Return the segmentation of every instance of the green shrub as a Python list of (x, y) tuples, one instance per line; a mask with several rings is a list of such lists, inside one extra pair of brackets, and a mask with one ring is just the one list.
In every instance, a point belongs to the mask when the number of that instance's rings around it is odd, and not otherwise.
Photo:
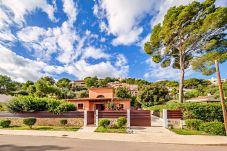
[(76, 109), (74, 104), (67, 102), (63, 100), (59, 100), (46, 98), (40, 98), (28, 96), (19, 96), (11, 99), (6, 105), (8, 111), (13, 113), (24, 112), (44, 111), (47, 111), (59, 114), (63, 112), (72, 111)]
[(119, 117), (116, 122), (118, 127), (121, 128), (126, 125), (127, 121), (126, 117)]
[(106, 119), (101, 119), (99, 122), (99, 127), (102, 127), (107, 128), (110, 124), (110, 120)]
[(23, 124), (27, 125), (27, 127), (28, 125), (31, 130), (32, 128), (32, 127), (36, 122), (37, 121), (36, 118), (27, 118), (23, 120)]
[(223, 123), (222, 122), (218, 122), (214, 121), (216, 122), (207, 122), (200, 125), (199, 130), (203, 131), (209, 134), (216, 135), (225, 135), (225, 128)]
[(64, 126), (68, 124), (68, 120), (66, 119), (61, 119), (60, 122), (60, 124)]
[(185, 121), (186, 126), (188, 129), (195, 130), (199, 130), (199, 126), (203, 123), (205, 123), (201, 120), (197, 119), (188, 119), (186, 120)]
[(63, 112), (72, 111), (76, 110), (76, 108), (74, 104), (67, 102), (63, 101), (59, 101), (53, 100), (51, 101), (49, 101), (48, 104), (48, 111), (52, 112), (56, 114), (59, 114)]
[(198, 119), (209, 122), (217, 120), (218, 121), (223, 122), (223, 115), (221, 105), (220, 103), (176, 103), (170, 102), (172, 103), (168, 103), (165, 105), (161, 105), (155, 106), (148, 108), (151, 110), (162, 112), (163, 109), (167, 109), (174, 110), (179, 109), (183, 111), (183, 112), (184, 119)]
[(1, 120), (0, 122), (0, 126), (2, 126), (4, 128), (9, 127), (11, 123), (11, 121), (9, 120)]

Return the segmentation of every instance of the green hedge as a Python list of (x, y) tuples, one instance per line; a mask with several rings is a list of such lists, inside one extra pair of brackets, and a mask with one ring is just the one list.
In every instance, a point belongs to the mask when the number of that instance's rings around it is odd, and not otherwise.
[(106, 119), (101, 119), (99, 122), (99, 127), (102, 127), (107, 128), (110, 124), (110, 120)]
[(203, 131), (209, 134), (214, 135), (225, 135), (225, 128), (223, 123), (222, 122), (218, 122), (214, 121), (216, 122), (207, 122), (200, 125), (199, 128), (200, 131)]
[(183, 111), (184, 119), (198, 119), (209, 122), (212, 121), (218, 121), (223, 122), (223, 115), (221, 105), (220, 103), (175, 103), (171, 102), (173, 103), (168, 103), (165, 105), (159, 105), (148, 108), (157, 112), (163, 111), (161, 110), (163, 109), (170, 109), (172, 110), (179, 109)]
[(6, 106), (8, 111), (13, 113), (24, 112), (44, 111), (47, 111), (52, 112), (56, 114), (59, 114), (63, 112), (71, 111), (76, 110), (76, 108), (74, 104), (67, 102), (63, 100), (59, 100), (46, 98), (40, 98), (28, 96), (19, 96), (12, 98), (8, 103), (7, 101)]
[(186, 127), (189, 129), (194, 130), (199, 130), (200, 125), (204, 123), (204, 121), (197, 119), (189, 119), (185, 120)]

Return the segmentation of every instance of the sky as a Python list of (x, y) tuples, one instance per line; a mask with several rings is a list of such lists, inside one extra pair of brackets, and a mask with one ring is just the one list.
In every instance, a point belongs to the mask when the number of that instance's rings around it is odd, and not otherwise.
[[(72, 80), (81, 79), (88, 76), (96, 76), (100, 78), (108, 77), (127, 77), (143, 79), (148, 81), (167, 80), (177, 80), (179, 76), (179, 71), (171, 68), (161, 68), (159, 64), (155, 64), (148, 55), (143, 52), (143, 45), (149, 38), (153, 26), (162, 21), (165, 14), (169, 7), (189, 4), (192, 0), (99, 0), (4, 0), (0, 0), (0, 74), (9, 76), (14, 80), (21, 82), (28, 80), (34, 81), (43, 76), (52, 76), (55, 80), (65, 77)], [(189, 69), (186, 72), (186, 79), (194, 77), (207, 79), (215, 76), (204, 76)], [(227, 62), (220, 66), (223, 78), (227, 78)], [(216, 6), (227, 6), (227, 0), (216, 0)]]

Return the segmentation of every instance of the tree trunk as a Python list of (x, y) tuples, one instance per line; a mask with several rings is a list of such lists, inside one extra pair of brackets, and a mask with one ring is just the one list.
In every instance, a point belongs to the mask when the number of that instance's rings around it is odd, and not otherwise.
[(179, 102), (182, 103), (183, 103), (184, 95), (183, 91), (184, 83), (184, 73), (185, 73), (184, 69), (185, 71), (184, 66), (184, 59), (182, 54), (180, 54), (180, 74), (179, 89)]
[(219, 90), (221, 102), (223, 114), (224, 122), (226, 134), (227, 136), (227, 114), (225, 104), (224, 96), (222, 86), (220, 73), (219, 68), (219, 64), (217, 60), (215, 60), (216, 69), (218, 84), (219, 86)]

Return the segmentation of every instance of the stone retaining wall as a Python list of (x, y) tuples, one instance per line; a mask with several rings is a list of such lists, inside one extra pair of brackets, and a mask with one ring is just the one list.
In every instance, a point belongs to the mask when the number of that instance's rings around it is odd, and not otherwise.
[[(37, 118), (37, 121), (35, 125), (44, 126), (59, 126), (61, 125), (60, 122), (61, 119), (66, 119), (68, 120), (68, 124), (66, 125), (71, 126), (79, 126), (79, 127), (83, 126), (84, 120), (83, 118)], [(14, 126), (18, 125), (17, 126), (23, 125), (23, 119), (25, 118), (18, 118), (11, 117), (7, 118), (0, 118), (0, 120), (6, 119), (11, 120), (11, 125), (16, 125)]]

